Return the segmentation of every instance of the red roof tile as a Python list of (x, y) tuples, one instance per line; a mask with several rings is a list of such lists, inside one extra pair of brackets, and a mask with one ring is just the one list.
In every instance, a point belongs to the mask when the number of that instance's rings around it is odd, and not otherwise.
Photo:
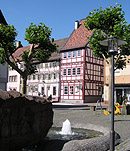
[(80, 21), (78, 29), (76, 29), (73, 31), (65, 45), (61, 50), (62, 51), (70, 49), (73, 49), (85, 47), (86, 43), (87, 45), (88, 40), (86, 36), (90, 36), (92, 35), (92, 31), (88, 31), (86, 27), (85, 29), (84, 23), (85, 19), (84, 19)]
[(29, 50), (30, 46), (25, 46), (27, 47), (21, 47), (16, 50), (13, 55), (15, 59), (17, 59), (21, 60), (21, 56), (22, 54), (25, 50)]
[[(21, 47), (17, 49), (13, 55), (16, 61), (17, 61), (17, 59), (21, 60), (21, 56), (23, 52), (23, 51), (27, 50), (28, 51), (30, 47), (31, 46), (27, 46), (25, 47)], [(68, 38), (64, 38), (62, 39), (56, 40), (52, 43), (55, 43), (58, 47), (57, 48), (58, 52), (64, 45)], [(57, 60), (60, 59), (60, 54), (59, 54), (56, 52), (52, 53), (52, 54), (49, 59), (49, 61)]]

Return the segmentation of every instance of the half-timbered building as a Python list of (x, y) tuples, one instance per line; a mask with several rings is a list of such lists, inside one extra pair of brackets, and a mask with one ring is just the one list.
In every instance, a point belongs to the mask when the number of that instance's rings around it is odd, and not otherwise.
[(74, 30), (68, 39), (66, 43), (60, 52), (61, 52), (61, 102), (86, 103), (84, 102), (95, 102), (99, 99), (100, 99), (102, 94), (103, 88), (103, 61), (101, 58), (97, 58), (93, 55), (92, 51), (89, 47), (89, 42), (87, 38), (88, 37), (92, 35), (92, 31), (89, 31), (85, 28), (84, 23), (85, 20), (81, 20), (80, 22), (76, 21), (75, 24), (75, 28)]

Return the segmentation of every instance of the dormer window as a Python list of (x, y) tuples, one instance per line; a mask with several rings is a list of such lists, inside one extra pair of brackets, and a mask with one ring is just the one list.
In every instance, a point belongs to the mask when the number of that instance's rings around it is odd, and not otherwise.
[(65, 51), (64, 54), (63, 58), (66, 58), (67, 57), (67, 53)]
[(72, 57), (71, 56), (71, 51), (69, 51), (68, 54), (68, 58)]
[(73, 51), (73, 57), (76, 57), (76, 51)]
[(81, 55), (81, 50), (77, 50), (77, 56), (80, 57)]

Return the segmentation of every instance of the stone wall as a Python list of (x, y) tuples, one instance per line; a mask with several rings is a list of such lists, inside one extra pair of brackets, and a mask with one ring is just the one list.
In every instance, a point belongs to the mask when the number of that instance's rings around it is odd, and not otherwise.
[(8, 91), (8, 92), (0, 90), (0, 150), (5, 151), (14, 151), (23, 147), (34, 144), (38, 143), (39, 141), (45, 137), (53, 123), (53, 117), (52, 104), (44, 99), (44, 98), (28, 96), (23, 95), (18, 92), (12, 91)]

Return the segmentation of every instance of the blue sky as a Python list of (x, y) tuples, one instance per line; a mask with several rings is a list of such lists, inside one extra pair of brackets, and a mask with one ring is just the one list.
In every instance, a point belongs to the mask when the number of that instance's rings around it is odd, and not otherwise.
[(89, 12), (95, 9), (97, 9), (101, 6), (104, 8), (111, 6), (109, 5), (114, 5), (114, 7), (116, 3), (122, 4), (123, 11), (125, 11), (125, 17), (128, 23), (130, 24), (130, 0), (20, 0), (22, 1), (14, 0), (2, 0), (0, 4), (0, 9), (1, 9), (8, 24), (13, 24), (16, 29), (18, 33), (17, 40), (21, 41), (23, 45), (23, 46), (27, 46), (28, 44), (24, 39), (25, 29), (29, 26), (31, 22), (35, 24), (40, 24), (38, 23), (42, 22), (47, 26), (48, 26), (53, 29), (52, 30), (52, 35), (51, 37), (55, 39), (55, 40), (67, 37), (69, 37), (72, 32), (74, 28), (74, 23), (76, 20), (80, 20), (84, 18), (89, 15)]

